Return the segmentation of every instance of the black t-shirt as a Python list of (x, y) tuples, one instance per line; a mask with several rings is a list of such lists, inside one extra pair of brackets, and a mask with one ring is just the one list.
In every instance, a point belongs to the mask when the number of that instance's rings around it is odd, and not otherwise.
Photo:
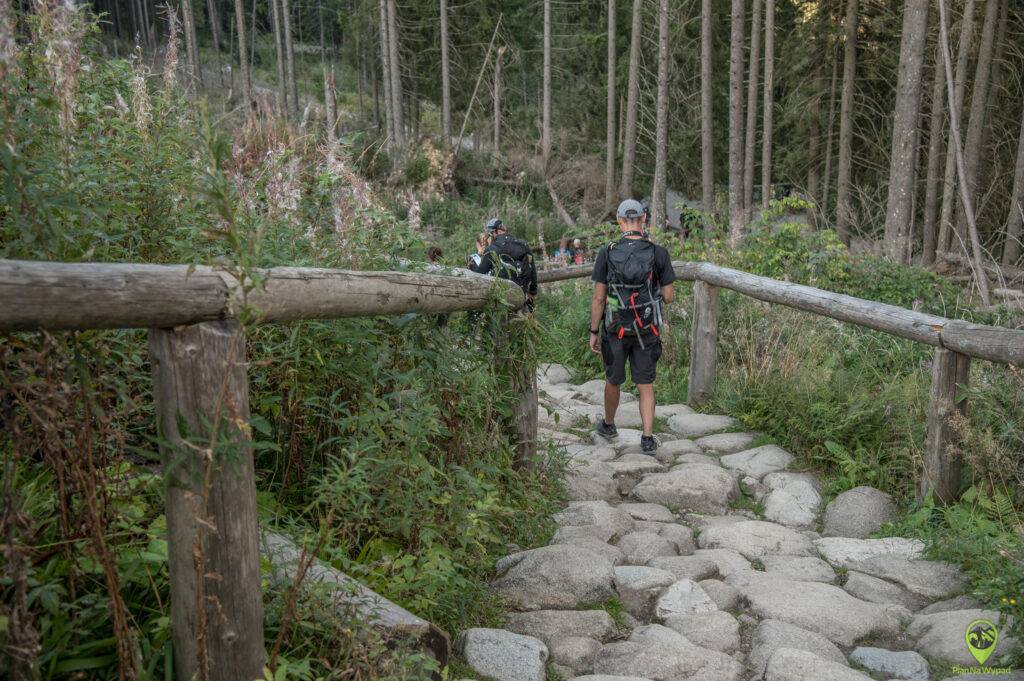
[[(653, 272), (656, 285), (660, 287), (674, 282), (676, 277), (667, 248), (655, 244), (655, 252)], [(607, 260), (608, 244), (599, 249), (591, 277), (593, 282), (607, 284), (608, 266)]]

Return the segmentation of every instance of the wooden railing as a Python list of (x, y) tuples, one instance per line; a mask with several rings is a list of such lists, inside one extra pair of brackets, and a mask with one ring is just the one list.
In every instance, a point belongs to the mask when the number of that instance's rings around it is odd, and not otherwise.
[[(673, 265), (679, 279), (695, 282), (689, 374), (688, 401), (692, 406), (706, 402), (713, 393), (716, 373), (720, 288), (726, 288), (759, 300), (782, 305), (875, 330), (935, 347), (923, 464), (918, 485), (920, 495), (932, 492), (937, 500), (947, 502), (954, 499), (960, 486), (960, 461), (951, 447), (957, 441), (949, 417), (955, 412), (965, 414), (967, 406), (963, 390), (968, 383), (971, 357), (1007, 364), (1024, 365), (1024, 331), (969, 323), (961, 320), (954, 320), (806, 286), (772, 279), (708, 263), (676, 261)], [(584, 265), (540, 272), (537, 281), (547, 283), (589, 276), (593, 266)]]
[[(157, 422), (167, 484), (166, 509), (175, 676), (179, 681), (206, 678), (228, 681), (249, 681), (263, 677), (264, 643), (259, 538), (244, 335), (238, 316), (257, 323), (410, 313), (441, 313), (481, 309), (497, 295), (513, 310), (526, 303), (522, 290), (509, 282), (462, 271), (447, 273), (350, 271), (306, 268), (276, 268), (246, 273), (243, 281), (225, 270), (181, 265), (81, 264), (0, 260), (0, 332), (129, 328), (148, 328)], [(536, 450), (537, 410), (535, 367), (512, 365), (519, 398), (509, 426), (520, 463), (532, 462)]]

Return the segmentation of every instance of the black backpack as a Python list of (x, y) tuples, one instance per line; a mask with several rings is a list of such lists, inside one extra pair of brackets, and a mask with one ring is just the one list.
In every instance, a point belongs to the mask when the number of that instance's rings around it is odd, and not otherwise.
[(534, 265), (532, 252), (529, 246), (525, 241), (506, 235), (501, 235), (494, 240), (490, 247), (492, 257), (496, 257), (495, 266), (496, 276), (513, 281), (522, 288), (524, 292), (529, 293)]
[(609, 293), (605, 316), (606, 329), (620, 338), (629, 333), (639, 336), (642, 330), (651, 330), (655, 335), (659, 334), (658, 328), (662, 322), (660, 289), (654, 278), (656, 246), (646, 238), (636, 239), (623, 238), (607, 246), (607, 284)]

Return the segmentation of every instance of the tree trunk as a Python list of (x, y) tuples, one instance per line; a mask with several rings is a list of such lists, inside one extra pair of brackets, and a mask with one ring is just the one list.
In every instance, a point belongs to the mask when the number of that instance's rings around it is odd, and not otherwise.
[[(987, 0), (985, 15), (979, 46), (976, 69), (972, 89), (972, 95), (968, 126), (965, 141), (965, 173), (967, 184), (966, 190), (977, 206), (977, 179), (981, 155), (983, 131), (987, 122), (987, 114), (988, 96), (996, 27), (1000, 11), (1000, 0)], [(967, 216), (961, 206), (956, 229), (961, 240), (967, 235)]]
[(285, 72), (285, 60), (282, 37), (279, 0), (271, 0), (270, 6), (272, 30), (274, 35), (278, 84), (279, 109), (282, 115), (287, 116), (290, 109), (289, 104), (287, 82)]
[(292, 110), (297, 114), (300, 109), (300, 104), (298, 99), (296, 74), (295, 67), (294, 46), (291, 23), (290, 0), (281, 0), (281, 9), (282, 19), (281, 28), (283, 33), (284, 47), (286, 62), (288, 87)]
[(506, 46), (500, 46), (497, 51), (495, 63), (493, 110), (493, 129), (494, 134), (493, 141), (495, 154), (500, 151), (501, 131), (501, 107), (502, 85), (502, 64), (503, 56), (506, 50)]
[(856, 73), (858, 17), (858, 0), (847, 0), (845, 27), (845, 38), (843, 82), (840, 110), (840, 123), (836, 219), (836, 230), (840, 239), (848, 245), (850, 241), (851, 210), (850, 199), (852, 164), (852, 112)]
[(618, 121), (617, 144), (617, 156), (621, 156), (624, 152), (625, 124), (625, 115), (626, 105), (625, 96), (620, 93), (617, 114)]
[(393, 110), (393, 99), (391, 91), (390, 43), (388, 35), (387, 0), (379, 0), (379, 11), (381, 62), (381, 72), (382, 96), (384, 103), (386, 135), (387, 133), (388, 146), (393, 146), (396, 142), (396, 137)]
[(333, 66), (328, 67), (325, 63), (324, 70), (325, 104), (326, 126), (326, 134), (328, 142), (332, 144), (336, 141), (337, 110), (335, 90), (335, 78)]
[[(774, 84), (774, 41), (775, 19), (775, 0), (766, 0), (765, 9), (764, 105), (762, 129), (762, 209), (766, 210), (772, 195), (771, 187), (773, 128)], [(817, 186), (811, 194), (813, 196), (817, 194)], [(818, 125), (817, 117), (813, 124)], [(818, 168), (816, 162), (813, 167)]]
[[(969, 56), (973, 39), (975, 0), (966, 0), (962, 20), (960, 42), (955, 75), (952, 85), (954, 89), (954, 99), (949, 112), (950, 120), (960, 120), (963, 112)], [(953, 211), (956, 199), (956, 157), (954, 145), (947, 144), (939, 226), (938, 249), (944, 251), (950, 250)]]
[(661, 229), (664, 225), (666, 212), (666, 199), (668, 128), (668, 81), (669, 23), (668, 18), (669, 0), (660, 0), (659, 9), (659, 44), (657, 86), (655, 152), (655, 168), (651, 199), (651, 226)]
[(745, 33), (744, 29), (745, 9), (745, 0), (732, 0), (731, 8), (730, 67), (729, 93), (730, 107), (729, 118), (730, 122), (729, 141), (729, 182), (730, 244), (734, 247), (738, 245), (745, 228), (744, 219), (745, 212), (743, 195), (744, 159), (744, 111), (743, 94), (744, 65), (743, 52)]
[(607, 7), (607, 71), (606, 114), (606, 148), (605, 191), (605, 213), (611, 212), (615, 206), (615, 174), (616, 114), (615, 86), (616, 76), (616, 5), (615, 0), (608, 0)]
[(942, 65), (942, 43), (937, 39), (936, 46), (932, 90), (931, 109), (929, 116), (929, 144), (925, 186), (925, 201), (924, 210), (922, 264), (927, 266), (935, 262), (937, 242), (937, 217), (939, 205), (939, 162), (943, 158), (944, 140), (944, 125), (946, 113), (944, 69)]
[(552, 115), (551, 92), (552, 83), (551, 62), (551, 0), (544, 0), (543, 5), (543, 61), (542, 126), (542, 158), (545, 175), (547, 174), (548, 165), (550, 161), (552, 145), (551, 138), (551, 119)]
[(884, 231), (884, 245), (887, 258), (897, 262), (905, 262), (909, 236), (912, 232), (913, 212), (913, 196), (916, 179), (918, 137), (923, 64), (927, 35), (927, 24), (930, 0), (906, 0), (904, 10), (894, 118), (892, 133), (890, 167), (886, 221)]
[(445, 146), (450, 146), (452, 141), (451, 122), (450, 71), (449, 56), (448, 15), (447, 0), (440, 0), (440, 28), (441, 50), (442, 84), (442, 135)]
[(236, 20), (236, 27), (238, 39), (238, 49), (239, 53), (243, 95), (246, 105), (246, 109), (250, 110), (253, 104), (252, 95), (252, 89), (251, 72), (246, 40), (245, 13), (244, 0), (234, 0)]
[(836, 96), (838, 84), (838, 68), (839, 62), (833, 51), (828, 120), (826, 132), (826, 143), (823, 187), (822, 185), (821, 206), (822, 212), (827, 215), (829, 206), (832, 172), (832, 168)]
[(219, 16), (217, 9), (217, 0), (207, 0), (207, 11), (214, 51), (219, 54), (221, 49), (221, 28)]
[(623, 161), (619, 192), (621, 199), (631, 198), (636, 150), (640, 47), (642, 26), (642, 16), (643, 0), (634, 0), (631, 27), (631, 42), (627, 92), (626, 117), (623, 146)]
[(1024, 226), (1024, 114), (1022, 116), (1015, 168), (1013, 188), (1009, 212), (1006, 223), (1006, 240), (1002, 260), (1003, 266), (1015, 266), (1020, 257), (1021, 251), (1022, 226)]
[(201, 87), (203, 83), (201, 66), (199, 58), (196, 30), (191, 0), (181, 0), (186, 47), (191, 75), (189, 86), (194, 88), (197, 85)]
[[(989, 147), (992, 130), (992, 113), (999, 105), (1000, 95), (1004, 91), (1005, 57), (1007, 43), (1006, 39), (1009, 19), (1008, 7), (1010, 0), (1002, 0), (998, 29), (996, 35), (994, 52), (989, 83), (985, 125), (983, 126), (982, 139), (980, 146), (983, 158), (986, 153), (998, 153)], [(993, 173), (997, 169), (997, 164), (982, 164), (977, 182), (988, 184)]]
[(943, 60), (946, 73), (948, 103), (950, 107), (950, 145), (955, 153), (956, 169), (960, 187), (960, 200), (967, 218), (969, 236), (971, 244), (972, 268), (982, 301), (985, 306), (991, 305), (987, 276), (983, 269), (981, 245), (976, 223), (972, 197), (967, 189), (966, 170), (960, 129), (959, 114), (954, 102), (955, 94), (952, 84), (953, 78), (949, 45), (949, 39), (945, 13), (945, 0), (938, 0), (940, 16), (940, 39), (943, 44)]
[(404, 146), (405, 139), (403, 93), (399, 55), (399, 38), (397, 24), (397, 13), (395, 0), (387, 0), (388, 39), (389, 47), (389, 59), (391, 82), (392, 110), (395, 142), (399, 147)]
[(713, 115), (713, 57), (712, 0), (702, 0), (701, 29), (701, 121), (702, 185), (702, 205), (704, 212), (710, 216), (715, 214)]
[(753, 0), (750, 48), (746, 102), (746, 120), (743, 173), (743, 189), (744, 223), (748, 225), (752, 217), (755, 164), (757, 109), (760, 62), (761, 58), (761, 29), (763, 0)]

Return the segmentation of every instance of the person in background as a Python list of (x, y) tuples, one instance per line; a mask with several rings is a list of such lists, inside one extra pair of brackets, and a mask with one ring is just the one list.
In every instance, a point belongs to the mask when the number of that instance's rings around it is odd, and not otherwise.
[(582, 242), (579, 238), (573, 240), (572, 258), (574, 265), (580, 265), (584, 264), (585, 254)]
[(481, 233), (477, 235), (475, 242), (475, 252), (470, 254), (468, 259), (469, 263), (468, 265), (471, 270), (478, 271), (474, 268), (480, 267), (482, 261), (483, 253), (493, 240), (493, 235), (486, 233)]
[(486, 225), (487, 234), (494, 235), (489, 245), (483, 248), (478, 240), (477, 251), (481, 257), (479, 263), (470, 267), (473, 272), (511, 280), (521, 287), (527, 298), (526, 308), (532, 312), (534, 305), (534, 300), (538, 290), (537, 273), (532, 251), (527, 242), (509, 235), (501, 220), (493, 217)]

